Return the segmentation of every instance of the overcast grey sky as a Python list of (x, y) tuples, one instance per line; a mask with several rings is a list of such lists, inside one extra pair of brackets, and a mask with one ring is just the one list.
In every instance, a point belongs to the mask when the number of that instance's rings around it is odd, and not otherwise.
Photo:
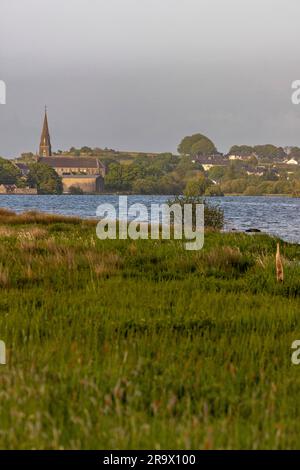
[(0, 0), (0, 78), (7, 83), (7, 105), (0, 105), (0, 155), (14, 156), (23, 151), (34, 151), (38, 148), (44, 104), (48, 106), (49, 122), (53, 148), (60, 149), (84, 145), (143, 151), (174, 151), (183, 135), (199, 132), (209, 135), (221, 151), (227, 151), (231, 144), (273, 143), (279, 145), (300, 145), (300, 107), (291, 104), (291, 82), (300, 78), (299, 48), (300, 44), (300, 0)]

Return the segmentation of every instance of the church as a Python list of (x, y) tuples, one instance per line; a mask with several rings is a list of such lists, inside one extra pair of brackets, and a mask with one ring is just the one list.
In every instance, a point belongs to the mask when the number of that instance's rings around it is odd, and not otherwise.
[(40, 142), (38, 161), (46, 164), (53, 168), (62, 179), (64, 193), (68, 193), (71, 187), (75, 187), (80, 189), (86, 193), (98, 193), (103, 192), (105, 171), (105, 167), (98, 158), (91, 156), (84, 156), (56, 155), (52, 155), (52, 150), (48, 122), (47, 109), (45, 109), (44, 121), (42, 131)]

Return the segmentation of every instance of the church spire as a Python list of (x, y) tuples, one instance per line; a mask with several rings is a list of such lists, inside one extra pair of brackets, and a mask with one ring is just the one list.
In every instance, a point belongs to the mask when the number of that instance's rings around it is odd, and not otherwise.
[(47, 112), (47, 108), (45, 105), (45, 113), (43, 126), (40, 143), (40, 147), (39, 152), (40, 150), (40, 156), (44, 157), (48, 157), (52, 155), (50, 137), (48, 125)]

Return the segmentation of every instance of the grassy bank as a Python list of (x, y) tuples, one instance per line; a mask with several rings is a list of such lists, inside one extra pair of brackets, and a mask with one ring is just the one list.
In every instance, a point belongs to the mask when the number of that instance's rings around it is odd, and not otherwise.
[(197, 448), (201, 449), (230, 448), (300, 448), (300, 434), (300, 367), (291, 365), (291, 343), (300, 337), (300, 247), (282, 243), (286, 280), (282, 286), (275, 283), (274, 258), (276, 239), (261, 235), (207, 233), (203, 251), (186, 252), (179, 241), (99, 241), (95, 235), (95, 226), (90, 222), (31, 214), (18, 217), (2, 210), (0, 219), (0, 338), (6, 342), (9, 364), (0, 366), (0, 448)]

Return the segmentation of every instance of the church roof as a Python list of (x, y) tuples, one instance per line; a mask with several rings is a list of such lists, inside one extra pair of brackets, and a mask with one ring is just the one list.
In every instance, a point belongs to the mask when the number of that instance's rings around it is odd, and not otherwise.
[(98, 168), (102, 166), (98, 159), (94, 157), (70, 157), (72, 156), (64, 157), (58, 156), (56, 157), (42, 157), (38, 160), (42, 163), (44, 163), (54, 168)]

